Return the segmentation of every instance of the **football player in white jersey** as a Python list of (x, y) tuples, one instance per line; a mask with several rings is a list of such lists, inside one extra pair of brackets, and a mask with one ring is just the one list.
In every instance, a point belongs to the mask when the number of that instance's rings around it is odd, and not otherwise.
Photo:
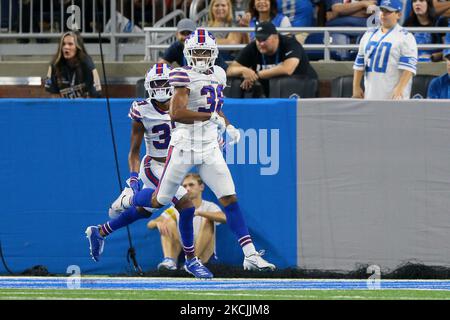
[[(148, 203), (147, 199), (151, 199), (151, 194), (158, 186), (159, 180), (163, 173), (173, 126), (172, 122), (168, 113), (170, 104), (170, 99), (173, 94), (173, 88), (169, 83), (169, 76), (170, 66), (157, 62), (146, 75), (145, 86), (149, 94), (149, 99), (142, 101), (134, 101), (130, 109), (129, 116), (132, 120), (132, 131), (129, 158), (130, 177), (127, 181), (130, 187), (125, 189), (111, 207), (109, 213), (112, 220), (98, 226), (91, 226), (86, 229), (86, 234), (89, 241), (91, 256), (97, 262), (103, 251), (105, 237), (113, 232), (138, 220), (148, 218), (155, 209), (150, 206), (139, 206), (138, 203)], [(196, 259), (192, 259), (191, 263), (186, 270), (195, 276), (201, 278), (210, 278), (210, 272)], [(182, 198), (187, 194), (186, 189), (180, 186), (171, 199), (172, 204), (179, 210), (179, 204), (183, 204)], [(144, 182), (144, 188), (138, 197), (136, 194), (135, 202), (124, 210), (121, 204), (124, 199), (129, 199), (140, 191), (139, 178)], [(147, 152), (140, 162), (140, 146), (144, 138)], [(189, 237), (193, 236), (193, 230), (185, 229), (180, 229), (181, 237)], [(192, 235), (185, 235), (186, 231)], [(136, 173), (139, 169), (140, 174)]]
[[(147, 73), (144, 85), (149, 95), (148, 99), (141, 101), (134, 101), (129, 112), (129, 116), (132, 120), (132, 126), (130, 150), (128, 158), (130, 173), (130, 177), (128, 183), (134, 194), (140, 190), (139, 178), (143, 183), (144, 187), (155, 189), (158, 185), (163, 170), (167, 155), (171, 136), (171, 132), (174, 126), (169, 114), (170, 100), (173, 94), (173, 88), (169, 83), (169, 73), (172, 68), (168, 65), (163, 63), (157, 63)], [(117, 205), (113, 203), (109, 211), (110, 217), (113, 218), (117, 217), (123, 210), (117, 210)], [(175, 195), (174, 204), (187, 193), (181, 187)], [(146, 154), (140, 161), (140, 149), (143, 138), (145, 142)], [(126, 193), (130, 193), (130, 189), (125, 189), (122, 194), (121, 197)], [(151, 208), (145, 208), (150, 212), (155, 211)]]
[[(359, 51), (354, 64), (353, 93), (353, 98), (376, 99), (392, 99), (396, 100), (409, 99), (411, 91), (412, 79), (416, 72), (417, 56), (418, 54), (416, 41), (413, 35), (404, 29), (398, 24), (401, 14), (403, 4), (401, 0), (383, 0), (380, 5), (381, 12), (380, 15), (381, 27), (374, 30), (370, 30), (365, 33), (360, 42)], [(360, 83), (364, 75), (365, 93), (362, 89)]]
[[(198, 28), (185, 41), (184, 53), (188, 66), (174, 69), (170, 73), (170, 83), (174, 88), (174, 95), (171, 101), (170, 113), (172, 120), (176, 122), (176, 127), (172, 133), (172, 138), (165, 170), (157, 190), (153, 195), (152, 207), (157, 207), (169, 203), (171, 198), (186, 174), (193, 166), (197, 166), (200, 175), (204, 181), (212, 190), (223, 207), (225, 212), (228, 225), (237, 238), (245, 256), (243, 264), (244, 269), (259, 270), (274, 270), (275, 266), (263, 259), (254, 246), (238, 204), (233, 180), (217, 141), (217, 129), (226, 131), (234, 143), (238, 142), (240, 138), (239, 130), (235, 128), (225, 119), (221, 110), (223, 103), (223, 90), (226, 85), (226, 73), (221, 67), (213, 65), (219, 53), (216, 42), (212, 34), (203, 28)], [(183, 246), (185, 253), (193, 250), (192, 239), (182, 239)], [(185, 203), (191, 207), (185, 209), (193, 218), (194, 208), (192, 203)], [(185, 218), (188, 222), (184, 222), (188, 228), (192, 228), (192, 220), (186, 213)], [(180, 211), (180, 230), (183, 217)]]

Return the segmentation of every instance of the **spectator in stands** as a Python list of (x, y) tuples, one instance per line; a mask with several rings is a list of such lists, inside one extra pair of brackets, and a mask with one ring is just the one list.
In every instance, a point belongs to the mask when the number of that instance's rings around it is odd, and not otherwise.
[(450, 1), (446, 0), (433, 0), (433, 4), (436, 11), (436, 15), (438, 16), (442, 16), (448, 18), (450, 18)]
[(338, 26), (361, 27), (365, 27), (367, 22), (367, 18), (373, 13), (367, 10), (372, 6), (377, 6), (377, 0), (365, 0), (361, 1), (347, 0), (329, 0), (329, 9), (332, 9), (327, 12), (327, 21), (326, 26), (331, 26), (329, 27)]
[[(314, 25), (313, 21), (314, 17), (313, 10), (313, 6), (311, 0), (299, 0), (293, 1), (277, 0), (278, 11), (289, 18), (290, 22), (293, 27), (310, 27)], [(308, 33), (303, 32), (301, 33), (297, 33), (296, 37), (299, 42), (303, 44)]]
[(282, 77), (301, 76), (309, 78), (317, 78), (317, 74), (310, 64), (304, 49), (300, 43), (292, 36), (279, 34), (273, 23), (269, 22), (262, 22), (256, 26), (255, 31), (256, 39), (247, 45), (240, 53), (236, 60), (232, 62), (226, 74), (231, 77), (239, 77), (243, 79), (240, 87), (244, 90), (251, 90), (258, 81), (262, 85), (265, 96), (269, 98), (269, 83), (268, 79), (276, 77)]
[[(164, 53), (162, 57), (157, 61), (160, 63), (165, 63), (171, 65), (176, 62), (180, 66), (186, 66), (187, 64), (186, 60), (183, 53), (184, 47), (184, 41), (197, 27), (196, 23), (190, 19), (185, 18), (179, 21), (177, 25), (177, 31), (176, 33), (177, 41), (172, 44)], [(220, 52), (215, 64), (221, 66), (225, 71), (228, 67), (228, 66)]]
[[(169, 13), (177, 9), (182, 9), (186, 8), (188, 11), (192, 3), (192, 0), (163, 0), (165, 1), (165, 5), (168, 11), (166, 12)], [(185, 12), (186, 16), (188, 12)]]
[[(416, 74), (418, 49), (414, 36), (401, 27), (398, 23), (401, 16), (403, 5), (402, 0), (382, 0), (380, 7), (381, 13), (380, 15), (381, 27), (376, 29), (370, 29), (366, 31), (361, 40), (357, 57), (354, 64), (353, 89), (353, 98), (376, 100), (390, 99), (395, 100), (409, 99), (411, 94), (412, 84), (412, 78)], [(361, 87), (361, 81), (364, 76), (365, 92)]]
[(427, 98), (432, 99), (450, 99), (450, 49), (446, 49), (444, 52), (444, 56), (446, 60), (447, 72), (440, 76), (432, 80), (430, 84), (428, 89)]
[[(232, 27), (236, 26), (233, 21), (233, 14), (232, 5), (230, 0), (212, 0), (209, 7), (207, 27), (223, 27), (224, 31), (217, 32), (217, 31), (213, 33), (216, 39), (217, 44), (222, 45), (222, 44), (229, 45), (241, 44), (245, 44), (249, 42), (247, 33), (233, 32), (226, 31), (226, 27)], [(222, 54), (226, 61), (230, 61), (234, 60), (234, 56), (228, 51)]]
[[(194, 228), (195, 250), (195, 254), (203, 263), (207, 263), (212, 257), (215, 257), (216, 225), (222, 223), (226, 223), (226, 216), (216, 204), (202, 199), (202, 194), (204, 190), (205, 186), (200, 176), (194, 173), (190, 173), (184, 179), (182, 183), (183, 187), (187, 190), (189, 197), (192, 201), (196, 209), (193, 222)], [(161, 243), (164, 255), (164, 259), (158, 266), (158, 270), (176, 270), (178, 257), (181, 251), (181, 245), (177, 227), (179, 213), (173, 208), (169, 208), (160, 216), (153, 220), (149, 221), (147, 225), (149, 229), (153, 229), (158, 228), (161, 235)]]
[(99, 75), (91, 58), (87, 53), (81, 36), (77, 33), (71, 31), (63, 34), (59, 43), (58, 49), (49, 67), (45, 84), (45, 89), (55, 97), (72, 98), (95, 98), (101, 96), (101, 85)]
[[(19, 7), (17, 1), (0, 1), (0, 19), (1, 23), (0, 25), (0, 29), (4, 29), (8, 30), (11, 24), (11, 30), (16, 30), (18, 21), (17, 20), (17, 19), (12, 18), (10, 21), (10, 10), (11, 12), (11, 17), (17, 17), (19, 13)], [(3, 30), (0, 31), (3, 32)]]
[[(260, 23), (265, 22), (270, 22), (277, 27), (291, 27), (291, 23), (288, 17), (278, 12), (277, 1), (275, 0), (250, 0), (249, 5), (249, 11), (244, 17), (242, 21), (242, 25), (254, 27)], [(250, 35), (250, 40), (255, 40), (255, 35), (253, 31)]]
[[(448, 26), (447, 18), (439, 19), (436, 17), (432, 0), (412, 0), (412, 14), (406, 21), (404, 25), (407, 27), (431, 27), (435, 26), (444, 27)], [(436, 33), (416, 32), (414, 34), (417, 44), (434, 44), (443, 43), (443, 39), (445, 35)], [(440, 50), (422, 49), (418, 51), (418, 62), (442, 61), (442, 51)]]

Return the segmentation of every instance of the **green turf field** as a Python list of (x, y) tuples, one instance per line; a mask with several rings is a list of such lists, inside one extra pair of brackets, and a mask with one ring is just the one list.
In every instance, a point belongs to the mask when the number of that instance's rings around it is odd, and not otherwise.
[(440, 299), (450, 300), (450, 291), (428, 290), (279, 290), (261, 291), (257, 290), (207, 291), (160, 290), (87, 290), (77, 289), (71, 290), (65, 289), (61, 290), (47, 289), (0, 289), (0, 299), (20, 299), (90, 299), (99, 300), (125, 299), (140, 300), (145, 299), (168, 300), (238, 300), (242, 299), (247, 300), (358, 300), (405, 300), (418, 299), (423, 300), (436, 299)]

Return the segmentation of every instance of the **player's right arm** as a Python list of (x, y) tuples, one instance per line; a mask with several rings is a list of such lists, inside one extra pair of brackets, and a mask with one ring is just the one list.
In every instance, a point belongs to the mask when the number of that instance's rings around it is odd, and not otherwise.
[(145, 127), (142, 121), (143, 118), (140, 112), (140, 103), (142, 104), (146, 102), (133, 102), (129, 112), (129, 116), (132, 120), (131, 139), (130, 146), (130, 150), (128, 156), (128, 161), (130, 172), (130, 177), (129, 184), (133, 191), (135, 193), (140, 190), (139, 178), (140, 160), (140, 149), (144, 134), (145, 134)]

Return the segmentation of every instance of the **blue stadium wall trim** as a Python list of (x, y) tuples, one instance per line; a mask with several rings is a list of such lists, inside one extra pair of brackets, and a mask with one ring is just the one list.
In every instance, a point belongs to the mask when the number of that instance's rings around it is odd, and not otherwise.
[[(0, 178), (1, 209), (0, 218), (0, 239), (7, 264), (16, 273), (36, 265), (45, 265), (51, 273), (65, 274), (68, 265), (79, 265), (83, 274), (116, 274), (131, 271), (126, 258), (128, 246), (126, 229), (117, 231), (108, 238), (100, 262), (96, 263), (89, 256), (88, 243), (84, 233), (87, 226), (108, 221), (107, 208), (120, 192), (117, 177), (105, 99), (79, 100), (39, 99), (0, 99)], [(261, 100), (244, 100), (226, 99), (223, 109), (232, 123), (246, 132), (239, 146), (226, 151), (240, 202), (257, 249), (265, 249), (267, 258), (281, 268), (297, 265), (297, 211), (296, 100), (279, 99)], [(154, 269), (163, 257), (158, 232), (146, 228), (146, 219), (133, 224), (130, 228), (139, 263), (145, 271)], [(127, 115), (132, 99), (111, 99), (111, 109), (120, 165), (121, 177), (123, 184), (128, 176), (127, 158), (130, 140), (130, 120)], [(242, 265), (242, 253), (236, 240), (225, 224), (217, 227), (217, 253), (220, 262), (231, 265)], [(207, 190), (204, 198), (218, 203), (211, 191)], [(0, 275), (7, 272), (0, 263)], [(254, 141), (252, 153), (249, 140)]]

